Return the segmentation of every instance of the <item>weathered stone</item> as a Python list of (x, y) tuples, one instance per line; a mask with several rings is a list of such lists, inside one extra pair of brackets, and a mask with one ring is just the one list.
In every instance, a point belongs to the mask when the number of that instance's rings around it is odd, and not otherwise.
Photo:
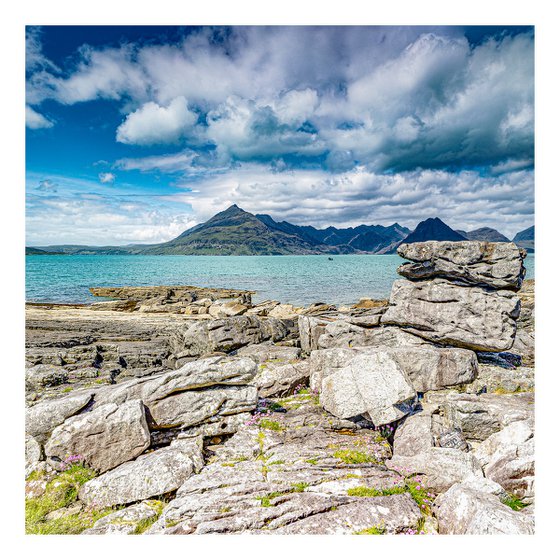
[(284, 396), (291, 394), (297, 387), (308, 382), (310, 367), (308, 361), (303, 361), (298, 363), (286, 364), (267, 364), (262, 368), (254, 379), (253, 384), (257, 387), (259, 396), (263, 397)]
[(497, 496), (489, 493), (484, 493), (462, 484), (455, 484), (446, 492), (437, 498), (435, 504), (435, 514), (438, 520), (440, 534), (534, 534), (534, 523), (531, 517), (521, 512), (516, 512), (501, 502)]
[(290, 304), (279, 304), (269, 311), (268, 316), (279, 319), (296, 319), (303, 310), (303, 308), (294, 306)]
[(416, 335), (432, 342), (457, 346), (475, 350), (499, 352), (511, 348), (515, 337), (516, 327), (516, 320), (519, 314), (520, 302), (513, 292), (505, 290), (491, 292), (482, 288), (458, 286), (444, 279), (436, 279), (431, 281), (412, 282), (407, 280), (398, 280), (394, 282), (390, 299), (390, 306), (381, 319), (382, 324), (397, 325)]
[(322, 381), (320, 399), (322, 406), (329, 412), (339, 418), (349, 418), (360, 415), (367, 417), (377, 426), (389, 423), (403, 417), (411, 411), (416, 398), (416, 393), (409, 379), (395, 359), (388, 352), (380, 351), (370, 355), (359, 354), (350, 360), (347, 366), (326, 377)]
[(474, 454), (482, 466), (486, 477), (498, 483), (510, 493), (530, 503), (534, 500), (534, 427), (532, 421), (513, 422), (500, 431), (493, 434), (478, 446)]
[(456, 449), (433, 447), (413, 456), (400, 456), (394, 455), (392, 459), (386, 462), (387, 467), (408, 474), (421, 474), (426, 475), (426, 486), (438, 492), (445, 491), (455, 483), (460, 482), (473, 475), (478, 476), (483, 476), (479, 463), (471, 453), (465, 453)]
[(534, 368), (522, 367), (507, 369), (500, 367), (484, 364), (479, 364), (478, 369), (478, 374), (475, 380), (464, 388), (467, 393), (474, 393), (485, 392), (492, 393), (497, 391), (503, 393), (510, 393), (534, 391)]
[(85, 483), (80, 490), (79, 495), (80, 499), (89, 506), (100, 508), (129, 503), (146, 499), (173, 491), (180, 487), (186, 479), (201, 468), (203, 463), (201, 451), (201, 442), (192, 440), (177, 440), (169, 446), (141, 456), (135, 460), (128, 462)]
[(186, 327), (176, 328), (169, 337), (170, 348), (176, 357), (194, 357), (215, 352), (229, 352), (250, 344), (256, 344), (268, 340), (275, 342), (288, 336), (289, 330), (283, 322), (277, 319), (267, 318), (261, 319), (254, 316), (242, 316), (216, 320), (198, 322)]
[(63, 367), (53, 365), (42, 364), (26, 369), (25, 380), (26, 390), (29, 391), (40, 390), (45, 387), (53, 387), (65, 383), (68, 379), (68, 372)]
[(467, 440), (482, 441), (513, 422), (530, 418), (534, 416), (533, 395), (529, 393), (522, 393), (511, 395), (487, 394), (476, 395), (468, 394), (448, 395), (442, 399), (441, 409), (450, 427), (460, 428)]
[(52, 400), (42, 402), (26, 409), (26, 433), (34, 437), (40, 443), (45, 443), (50, 433), (58, 426), (63, 423), (66, 419), (82, 410), (91, 400), (92, 396), (92, 392), (87, 392), (80, 395), (74, 395)]
[(275, 300), (265, 300), (265, 301), (255, 304), (247, 310), (246, 314), (248, 315), (267, 316), (271, 310), (280, 304), (280, 302)]
[(403, 346), (398, 348), (380, 347), (361, 347), (324, 349), (311, 352), (310, 360), (311, 366), (310, 387), (316, 390), (320, 389), (323, 379), (347, 365), (352, 358), (358, 355), (373, 355), (379, 351), (387, 352), (400, 365), (402, 370), (410, 379), (415, 390), (419, 392), (443, 389), (450, 386), (465, 384), (474, 380), (477, 372), (478, 364), (474, 352), (465, 349), (449, 348), (438, 348), (427, 345)]
[(325, 329), (329, 321), (327, 320), (305, 315), (300, 315), (298, 318), (298, 325), (300, 344), (303, 353), (308, 354), (313, 350), (319, 349), (318, 342), (319, 338), (325, 331)]
[(293, 361), (299, 359), (301, 353), (301, 349), (296, 347), (280, 346), (269, 342), (265, 342), (260, 344), (251, 345), (241, 348), (236, 352), (236, 356), (241, 357), (245, 356), (251, 358), (259, 365), (270, 361), (277, 363)]
[(360, 347), (394, 347), (418, 345), (425, 345), (426, 341), (398, 327), (387, 327), (367, 328), (348, 321), (340, 319), (326, 324), (324, 330), (317, 340), (317, 349)]
[(403, 456), (414, 456), (434, 446), (434, 438), (432, 432), (432, 409), (416, 412), (406, 417), (399, 425), (395, 431), (393, 443), (393, 451), (394, 455)]
[(112, 386), (101, 388), (96, 391), (96, 406), (109, 402), (119, 404), (131, 399), (141, 399), (149, 408), (155, 403), (173, 394), (220, 385), (232, 386), (237, 385), (246, 385), (252, 381), (257, 371), (257, 367), (254, 361), (248, 358), (227, 358), (216, 356), (189, 362), (179, 369), (164, 374), (125, 382)]
[(273, 531), (278, 534), (355, 534), (376, 527), (386, 533), (403, 533), (408, 529), (416, 528), (422, 516), (419, 508), (408, 494), (385, 496), (360, 499), (349, 504), (337, 506), (336, 511), (328, 512), (318, 516), (311, 516), (291, 524), (284, 528)]
[(190, 302), (205, 299), (209, 299), (213, 301), (220, 299), (238, 299), (243, 303), (251, 303), (251, 296), (254, 292), (243, 290), (233, 290), (218, 288), (203, 288), (192, 286), (152, 286), (126, 287), (94, 287), (89, 289), (92, 295), (98, 297), (106, 297), (124, 300), (144, 301), (158, 299), (171, 303), (178, 302)]
[(42, 455), (42, 450), (40, 445), (36, 439), (32, 436), (26, 435), (25, 440), (25, 460), (26, 470), (29, 467), (33, 468), (41, 459)]
[(94, 524), (92, 528), (85, 530), (80, 534), (92, 534), (96, 535), (105, 534), (133, 534), (137, 533), (144, 523), (157, 520), (158, 514), (158, 507), (163, 503), (149, 500), (128, 507), (105, 516), (100, 519)]
[(120, 405), (108, 404), (101, 406), (92, 411), (69, 418), (54, 430), (45, 447), (45, 452), (49, 463), (56, 468), (65, 468), (64, 460), (70, 455), (81, 455), (86, 463), (100, 473), (107, 471), (140, 455), (150, 445), (150, 436), (145, 416), (144, 407), (140, 400), (132, 400)]
[(257, 388), (252, 386), (238, 387), (210, 388), (203, 391), (186, 391), (173, 394), (149, 404), (149, 411), (155, 427), (160, 428), (185, 427), (194, 426), (217, 416), (225, 416), (243, 412), (247, 412), (255, 409), (257, 402)]
[(216, 302), (208, 308), (208, 313), (214, 318), (222, 318), (238, 316), (244, 314), (249, 308), (245, 305), (233, 299), (232, 301)]
[(441, 241), (427, 241), (418, 243), (403, 244), (398, 247), (397, 251), (400, 256), (415, 263), (405, 263), (399, 267), (398, 273), (410, 279), (417, 280), (424, 280), (434, 278), (446, 278), (469, 285), (482, 286), (497, 289), (519, 290), (525, 274), (523, 259), (526, 254), (524, 250), (519, 248), (513, 243), (495, 243), (484, 241), (461, 241), (457, 242)]

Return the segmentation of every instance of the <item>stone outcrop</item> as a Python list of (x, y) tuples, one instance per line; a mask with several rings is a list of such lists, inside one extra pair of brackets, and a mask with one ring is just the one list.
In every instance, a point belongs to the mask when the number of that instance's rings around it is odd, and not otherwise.
[(312, 352), (310, 357), (311, 371), (310, 385), (312, 389), (320, 390), (324, 378), (345, 367), (353, 357), (360, 355), (367, 356), (372, 356), (381, 351), (385, 352), (395, 360), (409, 379), (417, 392), (423, 392), (442, 389), (452, 386), (470, 383), (475, 379), (478, 369), (478, 364), (474, 352), (465, 349), (449, 348), (438, 348), (430, 346), (419, 345), (417, 346), (402, 346), (397, 348), (381, 347), (359, 347), (323, 349)]
[(382, 324), (400, 326), (409, 332), (432, 342), (484, 351), (497, 352), (508, 350), (513, 344), (516, 331), (516, 320), (519, 315), (520, 303), (514, 292), (503, 290), (491, 292), (483, 288), (459, 286), (447, 280), (438, 278), (430, 281), (420, 281), (398, 280), (394, 282), (388, 310), (381, 319)]
[(394, 281), (388, 308), (381, 318), (381, 324), (398, 326), (409, 332), (434, 343), (467, 348), (479, 351), (500, 352), (512, 348), (516, 334), (516, 322), (520, 314), (521, 304), (515, 293), (521, 287), (525, 272), (523, 265), (524, 252), (511, 243), (467, 242), (437, 242), (433, 241), (399, 246), (399, 255), (415, 262), (402, 264), (397, 272), (409, 279)]
[(534, 534), (534, 523), (530, 517), (522, 512), (516, 512), (501, 502), (499, 498), (492, 494), (483, 492), (463, 484), (455, 484), (446, 492), (437, 498), (435, 510), (440, 534)]
[(339, 418), (351, 418), (357, 416), (364, 416), (377, 426), (390, 423), (401, 418), (410, 412), (415, 404), (416, 392), (410, 380), (396, 359), (389, 352), (379, 351), (371, 354), (358, 354), (350, 359), (347, 366), (322, 379), (320, 397), (321, 403), (328, 412)]
[(86, 407), (92, 399), (92, 392), (86, 392), (80, 395), (73, 395), (58, 399), (41, 403), (26, 409), (26, 433), (32, 436), (41, 443), (45, 442), (52, 431), (66, 420)]
[(169, 339), (169, 345), (172, 352), (177, 358), (195, 357), (216, 352), (230, 352), (250, 344), (257, 344), (268, 340), (275, 342), (286, 338), (290, 332), (290, 327), (283, 321), (269, 318), (261, 319), (255, 316), (245, 316), (194, 323), (184, 328), (177, 328), (171, 335)]
[(185, 480), (202, 467), (201, 441), (187, 440), (175, 440), (167, 447), (139, 457), (135, 460), (128, 462), (89, 481), (81, 488), (79, 497), (86, 505), (101, 508), (130, 503), (161, 495), (178, 489)]
[(45, 446), (46, 459), (56, 468), (65, 468), (64, 459), (71, 455), (79, 455), (95, 470), (102, 473), (138, 456), (150, 446), (150, 435), (145, 416), (144, 406), (140, 400), (131, 400), (119, 406), (112, 404), (103, 405), (93, 411), (68, 418), (65, 422), (54, 430)]
[(413, 280), (424, 280), (436, 278), (444, 278), (456, 281), (462, 284), (498, 289), (520, 290), (525, 273), (523, 262), (526, 252), (518, 247), (513, 243), (495, 243), (483, 241), (444, 242), (430, 241), (421, 243), (403, 244), (398, 247), (397, 252), (400, 256), (412, 262), (401, 265), (398, 270), (399, 274)]
[[(400, 253), (411, 261), (399, 270), (408, 279), (395, 282), (390, 302), (364, 299), (359, 304), (338, 307), (319, 302), (305, 309), (278, 302), (255, 304), (240, 292), (165, 287), (113, 289), (111, 297), (122, 298), (92, 306), (29, 306), (27, 327), (26, 418), (26, 477), (26, 497), (31, 500), (50, 492), (75, 472), (87, 482), (76, 479), (79, 500), (46, 514), (41, 524), (81, 515), (89, 534), (199, 534), (226, 533), (279, 534), (412, 534), (419, 533), (470, 534), (527, 534), (533, 532), (534, 472), (534, 378), (529, 349), (518, 356), (515, 349), (532, 344), (533, 300), (523, 288), (523, 254), (507, 244), (432, 242), (403, 247)], [(90, 511), (117, 507), (106, 515), (94, 523)], [(515, 330), (518, 314), (527, 337)]]

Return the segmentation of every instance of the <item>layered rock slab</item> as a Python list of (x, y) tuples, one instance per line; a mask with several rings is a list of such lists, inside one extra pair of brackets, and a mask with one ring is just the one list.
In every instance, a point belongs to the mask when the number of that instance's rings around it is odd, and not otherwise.
[(482, 241), (447, 242), (443, 241), (428, 241), (419, 243), (403, 244), (398, 247), (397, 252), (400, 256), (414, 262), (401, 265), (398, 270), (399, 274), (413, 280), (425, 280), (435, 278), (445, 278), (460, 282), (466, 285), (479, 286), (495, 289), (519, 290), (525, 274), (523, 259), (526, 254), (524, 250), (519, 248), (513, 243), (497, 243)]
[(369, 419), (376, 426), (387, 424), (399, 419), (408, 414), (412, 410), (416, 397), (416, 392), (410, 380), (400, 365), (390, 353), (385, 351), (379, 351), (371, 354), (358, 354), (350, 360), (347, 366), (322, 380), (321, 387), (320, 401), (325, 410), (339, 418), (350, 418), (361, 415)]
[(461, 347), (481, 351), (498, 352), (507, 350), (512, 347), (516, 332), (516, 322), (520, 309), (520, 302), (513, 292), (505, 290), (489, 291), (482, 288), (459, 286), (443, 279), (413, 282), (408, 280), (398, 280), (394, 282), (391, 294), (389, 307), (381, 319), (382, 324), (400, 326), (408, 332), (434, 343)]
[(102, 473), (136, 457), (150, 446), (150, 435), (145, 416), (144, 406), (140, 400), (131, 400), (119, 406), (112, 404), (103, 405), (93, 411), (74, 416), (68, 419), (54, 430), (45, 446), (45, 452), (49, 463), (56, 468), (65, 468), (64, 459), (71, 455), (80, 455), (88, 465), (98, 472)]
[(79, 497), (86, 505), (101, 508), (130, 503), (143, 500), (170, 492), (178, 488), (195, 472), (199, 471), (202, 467), (203, 463), (200, 440), (186, 439), (175, 441), (169, 446), (141, 456), (135, 460), (128, 462), (85, 483), (80, 490)]
[(427, 345), (403, 346), (398, 348), (380, 347), (361, 347), (324, 349), (313, 351), (310, 357), (310, 388), (320, 391), (323, 379), (346, 367), (352, 359), (359, 355), (366, 356), (372, 356), (381, 350), (389, 355), (398, 363), (405, 374), (409, 377), (414, 389), (418, 392), (443, 389), (448, 387), (472, 382), (477, 375), (478, 365), (475, 353), (467, 349), (447, 348), (438, 348)]
[(455, 484), (446, 492), (437, 498), (435, 504), (435, 514), (438, 520), (439, 532), (445, 534), (534, 534), (534, 523), (531, 517), (521, 512), (516, 512), (501, 502), (499, 498), (493, 494), (481, 492), (464, 484)]

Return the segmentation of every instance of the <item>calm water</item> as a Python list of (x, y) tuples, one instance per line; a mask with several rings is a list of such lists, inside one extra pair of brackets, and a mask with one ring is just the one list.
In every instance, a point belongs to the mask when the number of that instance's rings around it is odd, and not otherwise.
[[(319, 301), (337, 304), (353, 303), (362, 297), (380, 298), (389, 296), (392, 283), (397, 278), (396, 269), (403, 261), (398, 255), (334, 255), (331, 262), (326, 255), (308, 256), (183, 256), (55, 255), (51, 256), (29, 255), (26, 259), (26, 297), (28, 301), (70, 302), (74, 303), (95, 301), (87, 288), (95, 286), (187, 285), (255, 290), (254, 302), (272, 299), (304, 306)], [(527, 278), (534, 278), (534, 255), (526, 258)]]

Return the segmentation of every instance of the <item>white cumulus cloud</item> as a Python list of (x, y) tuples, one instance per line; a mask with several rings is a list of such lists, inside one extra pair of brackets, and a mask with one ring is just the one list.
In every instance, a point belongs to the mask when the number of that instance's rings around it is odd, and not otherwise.
[(167, 107), (161, 106), (154, 102), (148, 102), (127, 116), (124, 122), (118, 127), (116, 137), (117, 141), (127, 144), (148, 145), (177, 143), (182, 137), (189, 136), (192, 132), (192, 128), (197, 122), (197, 114), (189, 109), (187, 101), (182, 95), (172, 100)]
[(46, 117), (39, 113), (29, 106), (26, 106), (26, 110), (25, 114), (26, 118), (26, 127), (33, 129), (37, 129), (50, 128), (55, 124), (50, 120), (46, 118)]

